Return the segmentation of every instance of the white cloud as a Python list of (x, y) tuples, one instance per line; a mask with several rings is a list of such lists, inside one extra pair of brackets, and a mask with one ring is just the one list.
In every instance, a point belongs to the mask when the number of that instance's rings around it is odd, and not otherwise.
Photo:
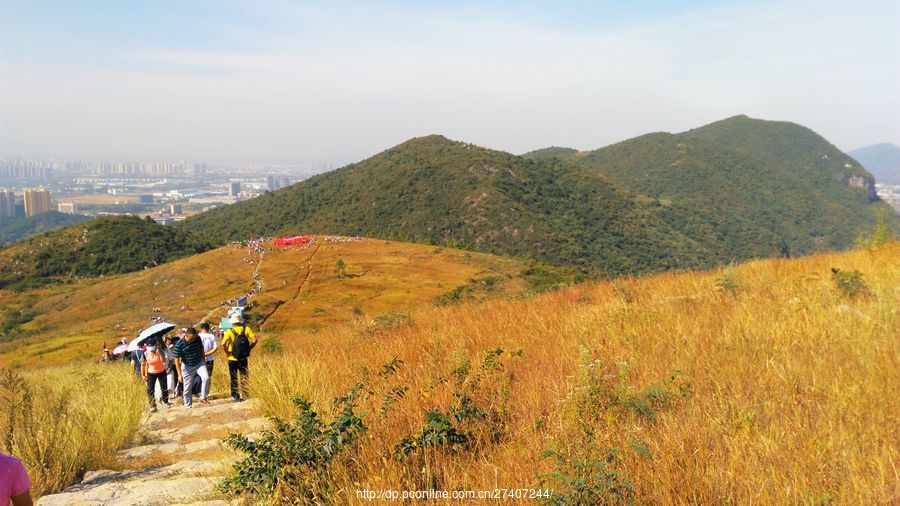
[(319, 9), (296, 30), (262, 34), (252, 47), (224, 50), (150, 48), (120, 54), (118, 67), (59, 72), (39, 65), (17, 66), (0, 87), (0, 148), (97, 156), (276, 161), (332, 160), (341, 163), (365, 157), (412, 136), (437, 133), (516, 153), (551, 144), (589, 149), (652, 130), (682, 130), (738, 113), (805, 123), (844, 148), (882, 141), (900, 142), (898, 87), (900, 73), (894, 59), (900, 46), (892, 28), (900, 19), (897, 8), (888, 3), (857, 4), (836, 2), (736, 8), (677, 17), (616, 31), (567, 31), (498, 18), (468, 18), (438, 13), (418, 18), (409, 13), (388, 13), (371, 28), (365, 18), (350, 21)]

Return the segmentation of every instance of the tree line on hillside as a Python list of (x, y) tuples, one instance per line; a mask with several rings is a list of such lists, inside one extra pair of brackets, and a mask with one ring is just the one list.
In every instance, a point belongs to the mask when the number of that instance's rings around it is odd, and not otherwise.
[(90, 277), (130, 272), (157, 265), (186, 256), (203, 252), (211, 248), (211, 243), (185, 231), (156, 224), (153, 220), (127, 216), (109, 216), (96, 219), (83, 224), (38, 236), (0, 251), (0, 288), (24, 288), (46, 284), (71, 276)]

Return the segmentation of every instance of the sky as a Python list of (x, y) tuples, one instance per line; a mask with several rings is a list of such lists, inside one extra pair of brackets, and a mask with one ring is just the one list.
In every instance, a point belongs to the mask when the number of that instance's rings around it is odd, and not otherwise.
[(666, 1), (657, 0), (569, 2), (507, 1), (331, 1), (80, 1), (0, 0), (0, 156), (71, 159), (339, 165), (361, 160), (412, 137), (435, 134), (517, 154), (552, 145), (589, 150), (653, 131), (682, 131), (737, 114), (805, 124), (845, 151), (885, 141), (900, 145), (900, 4), (897, 0)]

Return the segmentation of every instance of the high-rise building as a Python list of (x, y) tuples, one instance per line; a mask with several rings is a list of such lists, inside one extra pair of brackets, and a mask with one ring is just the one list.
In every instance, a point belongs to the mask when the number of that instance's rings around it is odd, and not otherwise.
[(39, 188), (41, 189), (33, 190), (29, 189), (24, 191), (24, 199), (25, 215), (30, 217), (49, 212), (50, 210), (50, 193), (47, 189)]
[(170, 214), (174, 216), (177, 215), (181, 215), (182, 213), (182, 205), (180, 204), (170, 204)]
[(58, 202), (58, 212), (66, 214), (76, 214), (76, 206), (74, 202)]
[(240, 182), (231, 182), (229, 186), (229, 195), (233, 197), (238, 197), (240, 193), (241, 187), (241, 186)]
[(271, 174), (268, 174), (266, 178), (267, 186), (268, 191), (273, 191), (277, 189), (275, 178), (275, 175)]
[(16, 194), (11, 190), (2, 189), (0, 192), (0, 217), (16, 217)]

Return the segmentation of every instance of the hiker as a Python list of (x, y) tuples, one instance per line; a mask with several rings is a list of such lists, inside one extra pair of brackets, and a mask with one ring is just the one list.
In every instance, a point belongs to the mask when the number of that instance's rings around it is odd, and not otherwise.
[(135, 372), (136, 376), (141, 377), (141, 363), (144, 352), (143, 347), (139, 347), (133, 351), (131, 357)]
[[(229, 319), (233, 327), (226, 330), (221, 344), (227, 356), (230, 378), (231, 398), (237, 402), (246, 399), (248, 375), (248, 359), (252, 349), (257, 345), (257, 338), (249, 327), (244, 321), (240, 312), (234, 312)], [(239, 386), (238, 375), (243, 376)]]
[(158, 343), (154, 343), (146, 347), (146, 351), (142, 359), (142, 377), (147, 383), (147, 392), (149, 399), (151, 413), (157, 411), (156, 403), (155, 388), (158, 383), (160, 387), (162, 403), (168, 407), (171, 407), (168, 394), (168, 386), (166, 374), (166, 370), (168, 365), (165, 358), (165, 354), (158, 349)]
[(210, 324), (203, 322), (200, 326), (200, 331), (199, 336), (203, 342), (205, 359), (205, 365), (210, 379), (206, 385), (206, 391), (203, 393), (205, 397), (208, 396), (214, 365), (214, 354), (218, 349), (216, 336), (210, 332)]
[(12, 504), (12, 506), (33, 506), (33, 502), (30, 493), (30, 478), (25, 467), (20, 459), (14, 457), (0, 452), (0, 505), (5, 506)]
[(177, 373), (177, 367), (175, 362), (174, 351), (175, 339), (171, 337), (166, 337), (164, 343), (165, 345), (163, 351), (168, 365), (167, 370), (167, 381), (169, 389), (169, 399), (173, 402), (181, 396), (181, 385), (179, 376)]
[(205, 364), (202, 340), (199, 337), (196, 329), (192, 327), (186, 329), (184, 337), (175, 344), (173, 352), (177, 366), (176, 370), (183, 384), (183, 391), (184, 407), (188, 409), (192, 408), (192, 388), (198, 376), (201, 381), (200, 401), (203, 405), (209, 403), (204, 392), (208, 391), (209, 376)]

